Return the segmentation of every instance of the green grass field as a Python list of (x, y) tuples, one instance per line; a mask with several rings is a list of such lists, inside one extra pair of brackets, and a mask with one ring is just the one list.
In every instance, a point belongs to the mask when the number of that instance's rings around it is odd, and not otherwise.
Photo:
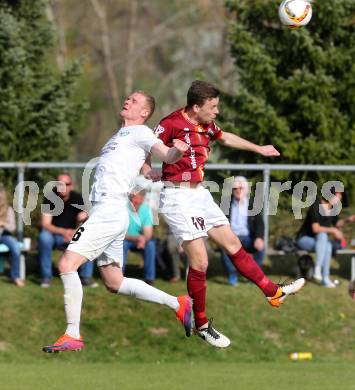
[[(281, 388), (294, 389), (355, 389), (355, 374), (352, 368), (355, 362), (354, 345), (355, 303), (348, 298), (346, 289), (347, 280), (341, 278), (341, 285), (335, 289), (326, 289), (309, 282), (302, 293), (290, 298), (282, 308), (274, 309), (267, 304), (264, 297), (254, 285), (245, 282), (233, 288), (225, 284), (225, 277), (216, 275), (209, 278), (207, 312), (214, 317), (215, 326), (231, 338), (232, 346), (225, 350), (214, 349), (195, 336), (189, 339), (184, 336), (183, 329), (170, 310), (163, 307), (107, 293), (103, 287), (85, 290), (82, 323), (82, 333), (86, 342), (86, 349), (80, 353), (44, 354), (41, 350), (42, 346), (54, 341), (64, 331), (64, 315), (62, 303), (62, 287), (58, 278), (50, 289), (45, 290), (29, 280), (24, 289), (14, 288), (4, 277), (0, 277), (0, 310), (1, 314), (0, 337), (0, 389), (82, 389), (106, 388), (137, 389), (183, 389), (194, 386), (201, 386), (205, 389), (256, 389), (260, 388), (269, 389)], [(295, 351), (309, 351), (313, 353), (313, 361), (289, 362), (288, 353)], [(158, 279), (157, 286), (175, 295), (185, 292), (184, 282), (173, 285)], [(274, 280), (278, 281), (280, 276), (273, 276)]]
[(38, 389), (111, 389), (134, 390), (141, 389), (150, 390), (181, 390), (190, 388), (234, 390), (264, 389), (313, 390), (355, 390), (355, 375), (352, 364), (348, 362), (339, 363), (293, 362), (275, 362), (235, 363), (231, 362), (219, 363), (162, 363), (158, 364), (146, 363), (70, 363), (61, 362), (62, 355), (53, 357), (50, 361), (33, 364), (22, 364), (16, 365), (4, 364), (0, 365), (0, 385), (2, 389), (13, 390)]

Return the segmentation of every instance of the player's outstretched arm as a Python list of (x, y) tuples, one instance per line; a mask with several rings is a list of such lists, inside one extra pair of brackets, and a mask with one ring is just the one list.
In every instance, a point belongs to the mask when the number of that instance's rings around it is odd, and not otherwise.
[(152, 154), (165, 163), (172, 164), (176, 162), (181, 159), (183, 155), (188, 149), (188, 145), (184, 142), (180, 140), (173, 140), (174, 146), (170, 148), (160, 142), (153, 145), (151, 149), (151, 154)]
[(280, 154), (273, 145), (257, 145), (238, 136), (232, 133), (227, 132), (223, 132), (222, 137), (218, 140), (222, 145), (243, 150), (252, 151), (256, 153), (260, 154), (264, 156), (279, 156)]

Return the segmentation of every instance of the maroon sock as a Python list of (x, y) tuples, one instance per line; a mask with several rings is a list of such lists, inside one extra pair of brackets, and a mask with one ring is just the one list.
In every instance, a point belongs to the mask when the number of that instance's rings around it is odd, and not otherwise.
[(205, 324), (208, 320), (205, 313), (206, 289), (206, 273), (194, 269), (189, 267), (187, 278), (187, 289), (190, 296), (193, 300), (193, 309), (195, 320), (195, 324), (196, 328), (198, 328)]
[(267, 297), (271, 297), (275, 295), (279, 286), (269, 280), (255, 261), (242, 247), (240, 250), (233, 255), (230, 255), (229, 257), (236, 268), (240, 273), (249, 280), (255, 283), (263, 292)]

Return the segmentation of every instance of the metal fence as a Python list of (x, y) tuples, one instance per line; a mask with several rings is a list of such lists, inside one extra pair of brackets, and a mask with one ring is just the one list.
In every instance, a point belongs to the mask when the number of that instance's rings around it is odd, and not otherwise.
[[(205, 170), (222, 171), (257, 171), (263, 173), (264, 191), (264, 206), (263, 211), (265, 226), (265, 247), (268, 248), (269, 226), (269, 212), (268, 208), (269, 200), (270, 176), (273, 171), (291, 171), (336, 172), (355, 172), (355, 165), (311, 165), (255, 164), (207, 164)], [(26, 175), (26, 170), (37, 169), (83, 169), (88, 167), (88, 163), (68, 162), (53, 162), (43, 163), (30, 162), (26, 163), (6, 162), (0, 162), (0, 169), (17, 169), (18, 202), (17, 207), (18, 212), (17, 217), (17, 230), (18, 238), (22, 240), (24, 231), (23, 214), (23, 205), (25, 194), (25, 188), (24, 183)], [(159, 167), (159, 164), (153, 164), (154, 167)]]

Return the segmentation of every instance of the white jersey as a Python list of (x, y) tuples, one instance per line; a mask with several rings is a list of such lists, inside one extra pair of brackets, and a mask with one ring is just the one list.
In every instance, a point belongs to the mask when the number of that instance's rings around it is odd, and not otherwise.
[(155, 136), (150, 128), (144, 125), (134, 125), (121, 128), (105, 145), (102, 150), (100, 156), (96, 169), (93, 186), (90, 195), (90, 201), (99, 202), (114, 199), (121, 199), (126, 196), (131, 190), (135, 179), (138, 175), (143, 164), (152, 146), (158, 142), (162, 142)]

